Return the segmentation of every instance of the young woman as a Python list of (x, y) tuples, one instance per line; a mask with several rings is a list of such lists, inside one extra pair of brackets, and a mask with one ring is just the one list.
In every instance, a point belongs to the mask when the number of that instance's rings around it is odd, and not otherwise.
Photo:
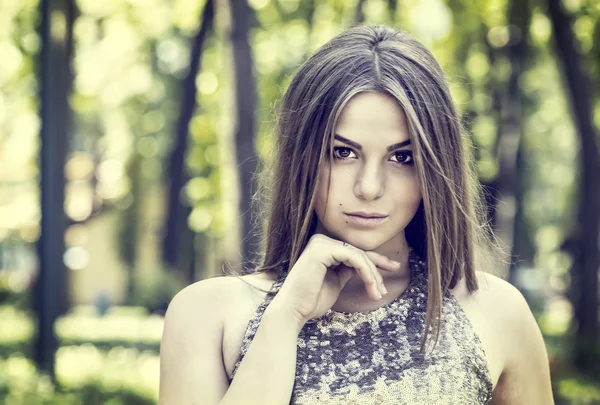
[(298, 69), (279, 107), (275, 160), (264, 190), (270, 191), (270, 199), (264, 202), (264, 249), (255, 273), (239, 277), (221, 277), (204, 280), (182, 290), (172, 301), (167, 312), (161, 349), (160, 404), (495, 404), (553, 404), (548, 362), (542, 335), (522, 295), (512, 285), (488, 273), (490, 268), (475, 257), (485, 257), (488, 233), (478, 220), (478, 189), (470, 166), (459, 120), (438, 63), (422, 45), (405, 34), (384, 26), (365, 26), (348, 29), (323, 46)]

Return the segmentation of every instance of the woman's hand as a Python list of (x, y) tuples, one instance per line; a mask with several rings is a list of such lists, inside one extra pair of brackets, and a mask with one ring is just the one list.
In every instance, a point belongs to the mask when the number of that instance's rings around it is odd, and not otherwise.
[(388, 271), (397, 271), (401, 266), (385, 256), (372, 251), (364, 251), (347, 243), (328, 237), (322, 234), (314, 234), (290, 271), (283, 285), (271, 304), (290, 312), (302, 325), (309, 320), (323, 315), (332, 307), (347, 282), (357, 273), (364, 282), (367, 292), (374, 300), (378, 300), (386, 293), (382, 278), (376, 268)]

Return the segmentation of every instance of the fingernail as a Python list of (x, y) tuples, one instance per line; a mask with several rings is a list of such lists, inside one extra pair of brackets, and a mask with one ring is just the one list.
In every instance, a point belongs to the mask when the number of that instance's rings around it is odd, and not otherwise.
[(388, 292), (386, 288), (383, 284), (379, 285), (381, 286), (381, 289), (383, 293), (383, 295), (386, 295)]
[(397, 265), (395, 266), (400, 266), (400, 263), (397, 261), (391, 260), (392, 264)]

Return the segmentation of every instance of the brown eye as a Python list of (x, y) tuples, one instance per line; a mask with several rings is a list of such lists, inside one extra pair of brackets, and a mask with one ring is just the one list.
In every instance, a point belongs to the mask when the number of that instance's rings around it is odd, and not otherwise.
[(400, 164), (407, 164), (405, 165), (413, 164), (413, 161), (412, 152), (406, 151), (395, 152), (394, 156), (396, 156), (397, 160)]
[(350, 148), (342, 147), (335, 147), (333, 151), (333, 155), (335, 159), (339, 159), (343, 160), (347, 159), (352, 151)]

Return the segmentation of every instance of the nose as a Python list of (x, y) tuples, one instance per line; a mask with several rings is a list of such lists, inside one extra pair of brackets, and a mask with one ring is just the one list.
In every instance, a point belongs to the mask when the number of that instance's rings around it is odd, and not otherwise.
[(370, 200), (380, 198), (384, 191), (385, 173), (377, 163), (374, 161), (372, 165), (364, 164), (358, 174), (354, 186), (354, 193), (359, 199)]

